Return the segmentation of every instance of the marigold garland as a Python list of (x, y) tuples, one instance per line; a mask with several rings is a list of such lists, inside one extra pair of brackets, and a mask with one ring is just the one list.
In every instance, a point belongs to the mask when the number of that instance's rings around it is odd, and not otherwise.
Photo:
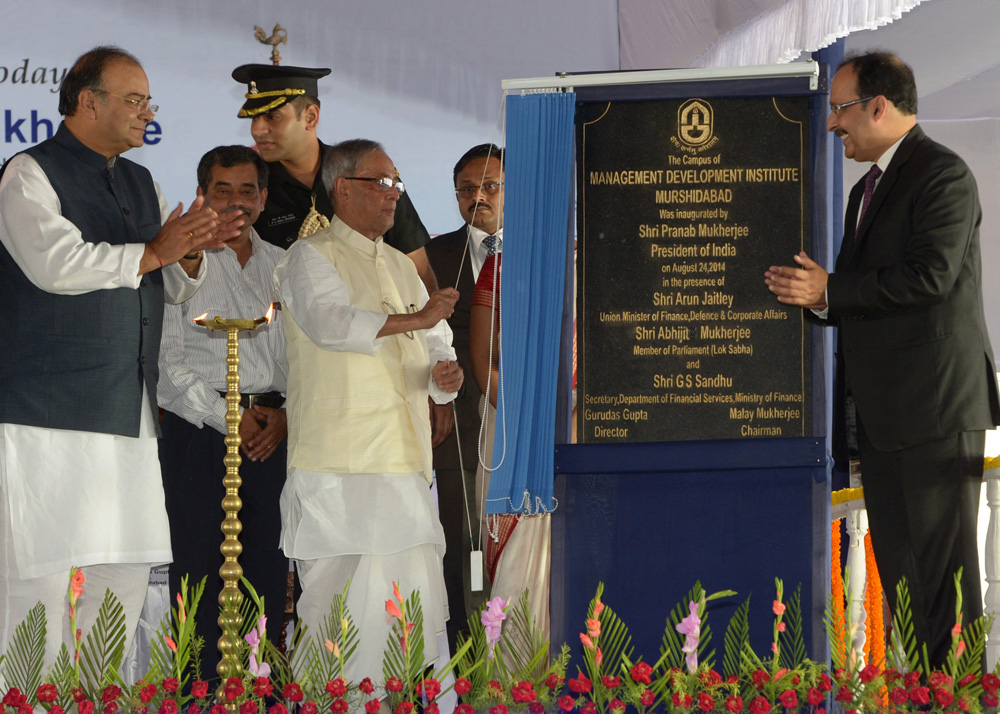
[[(874, 664), (881, 668), (885, 667), (885, 635), (883, 597), (882, 585), (874, 555), (870, 532), (864, 536), (867, 581), (866, 588), (866, 610), (868, 614), (867, 638), (865, 648), (868, 664)], [(883, 705), (888, 704), (888, 689), (883, 689), (881, 696)]]
[(843, 662), (847, 662), (847, 655), (845, 642), (846, 634), (845, 599), (841, 561), (841, 519), (833, 520), (831, 534), (831, 593), (833, 622), (837, 636), (832, 645), (835, 649), (834, 656)]

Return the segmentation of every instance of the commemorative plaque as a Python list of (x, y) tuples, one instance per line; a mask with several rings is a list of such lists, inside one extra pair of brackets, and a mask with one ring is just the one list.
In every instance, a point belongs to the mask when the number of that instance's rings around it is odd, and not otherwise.
[(793, 255), (809, 246), (809, 103), (806, 97), (692, 98), (677, 100), (587, 103), (578, 107), (578, 435), (582, 443), (647, 442), (812, 435), (810, 331), (800, 309), (780, 305), (764, 284), (764, 272), (771, 264), (791, 265)]

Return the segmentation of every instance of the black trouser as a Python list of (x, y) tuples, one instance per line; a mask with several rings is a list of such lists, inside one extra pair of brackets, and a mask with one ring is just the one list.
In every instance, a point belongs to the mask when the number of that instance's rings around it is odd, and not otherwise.
[(963, 627), (983, 614), (977, 531), (986, 435), (982, 431), (964, 432), (892, 452), (882, 452), (871, 446), (859, 417), (858, 430), (863, 488), (875, 558), (891, 610), (895, 613), (897, 601), (895, 586), (903, 576), (908, 584), (914, 629), (918, 645), (926, 641), (931, 667), (944, 665), (951, 645), (951, 631), (955, 623), (956, 593), (953, 575), (962, 567)]
[[(169, 569), (169, 582), (173, 606), (183, 575), (189, 574), (189, 587), (207, 575), (205, 589), (198, 609), (196, 632), (205, 639), (201, 677), (207, 680), (216, 678), (219, 655), (217, 644), (222, 633), (217, 623), (219, 612), (218, 599), (223, 585), (218, 572), (224, 561), (220, 548), (224, 537), (220, 528), (225, 515), (223, 508), (226, 445), (222, 434), (208, 426), (200, 429), (170, 412), (164, 412), (159, 449), (174, 560)], [(264, 598), (269, 640), (278, 641), (285, 607), (288, 560), (279, 548), (280, 526), (279, 498), (286, 476), (286, 439), (265, 462), (253, 462), (245, 458), (240, 466), (242, 507), (238, 515), (243, 527), (239, 537), (243, 549), (239, 561), (246, 577), (259, 595)]]

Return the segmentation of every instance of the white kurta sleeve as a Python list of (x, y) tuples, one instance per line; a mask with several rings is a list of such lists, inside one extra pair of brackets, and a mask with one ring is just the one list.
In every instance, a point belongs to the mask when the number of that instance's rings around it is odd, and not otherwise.
[(334, 265), (309, 243), (295, 242), (275, 268), (275, 287), (282, 303), (282, 308), (318, 347), (332, 351), (348, 351), (371, 355), (376, 354), (384, 338), (375, 337), (387, 320), (387, 314), (360, 310), (351, 304), (347, 287)]

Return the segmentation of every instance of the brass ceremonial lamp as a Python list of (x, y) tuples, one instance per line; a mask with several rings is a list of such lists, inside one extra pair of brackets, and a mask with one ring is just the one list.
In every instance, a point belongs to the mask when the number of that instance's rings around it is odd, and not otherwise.
[(251, 331), (272, 320), (273, 303), (264, 317), (251, 319), (223, 318), (217, 316), (207, 320), (207, 313), (195, 318), (194, 322), (211, 330), (228, 330), (227, 375), (227, 435), (225, 439), (227, 453), (225, 457), (226, 475), (223, 482), (227, 492), (221, 504), (226, 514), (221, 527), (225, 537), (220, 549), (225, 561), (219, 571), (223, 582), (223, 588), (219, 595), (220, 614), (218, 622), (223, 633), (218, 642), (221, 657), (217, 670), (224, 684), (227, 678), (242, 675), (242, 667), (236, 655), (237, 647), (232, 639), (241, 627), (240, 607), (243, 597), (238, 586), (244, 572), (238, 560), (243, 548), (238, 537), (243, 527), (237, 516), (243, 505), (238, 492), (242, 482), (238, 469), (242, 461), (239, 451), (242, 439), (239, 433), (240, 415), (238, 333), (244, 330)]

